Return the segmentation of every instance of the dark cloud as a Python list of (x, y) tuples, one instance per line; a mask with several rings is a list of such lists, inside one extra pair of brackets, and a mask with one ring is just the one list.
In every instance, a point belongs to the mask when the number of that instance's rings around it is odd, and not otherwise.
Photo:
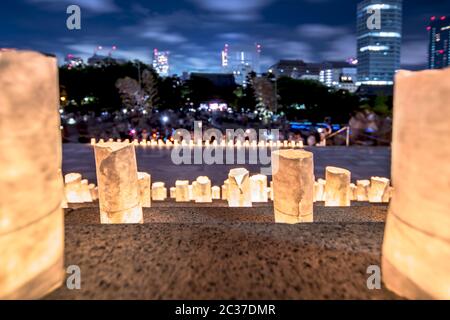
[[(80, 54), (84, 59), (91, 55), (97, 44), (107, 48), (117, 44), (118, 50), (113, 54), (122, 57), (150, 62), (153, 48), (170, 51), (173, 70), (178, 73), (187, 70), (219, 71), (220, 67), (220, 52), (226, 42), (233, 48), (252, 48), (256, 42), (263, 44), (262, 63), (264, 68), (281, 58), (303, 59), (308, 61), (341, 60), (356, 55), (355, 24), (356, 0), (175, 0), (155, 1), (133, 0), (19, 0), (0, 2), (0, 47), (5, 46), (30, 49), (55, 53), (61, 58), (68, 53)], [(450, 14), (450, 0), (406, 0), (404, 4), (404, 25), (402, 63), (406, 68), (420, 68), (426, 66), (427, 35), (426, 28), (429, 16)], [(67, 15), (64, 9), (70, 4), (79, 4), (82, 10), (82, 31), (69, 31), (65, 26)]]

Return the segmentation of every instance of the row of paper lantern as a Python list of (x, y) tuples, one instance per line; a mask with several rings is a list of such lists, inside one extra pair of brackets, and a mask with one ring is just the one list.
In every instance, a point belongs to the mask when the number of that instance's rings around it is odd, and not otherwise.
[(140, 146), (145, 147), (149, 146), (154, 147), (164, 147), (185, 146), (196, 147), (200, 146), (205, 147), (215, 146), (228, 147), (266, 147), (289, 148), (304, 148), (303, 140), (297, 141), (286, 140), (282, 141), (267, 141), (261, 140), (258, 142), (255, 140), (251, 141), (247, 140), (243, 142), (239, 140), (233, 141), (231, 140), (227, 142), (223, 140), (220, 142), (214, 141), (211, 143), (208, 141), (199, 140), (196, 142), (193, 140), (179, 142), (178, 140), (172, 141), (168, 139), (165, 143), (162, 139), (154, 140), (148, 140), (144, 139), (140, 140), (136, 139), (132, 140), (128, 139), (103, 139), (96, 140), (95, 138), (91, 138), (91, 145), (101, 144), (106, 142), (111, 143), (115, 142), (122, 143), (131, 143), (135, 146)]
[[(143, 172), (138, 172), (138, 177), (141, 203), (143, 207), (151, 207), (151, 200), (158, 201), (164, 201), (169, 197), (177, 202), (184, 202), (209, 203), (215, 200), (229, 200), (229, 179), (225, 180), (222, 186), (211, 186), (211, 180), (205, 176), (200, 176), (190, 184), (188, 180), (177, 180), (174, 187), (169, 188), (169, 193), (164, 182), (156, 182), (152, 183), (150, 174)], [(368, 201), (372, 203), (386, 203), (390, 201), (393, 189), (390, 185), (390, 179), (372, 176), (371, 180), (357, 180), (356, 184), (344, 182), (340, 192), (331, 189), (333, 184), (328, 183), (328, 189), (326, 179), (318, 179), (314, 184), (314, 202), (324, 201), (326, 206), (349, 206), (351, 201)], [(67, 203), (89, 203), (98, 199), (98, 189), (95, 184), (89, 183), (87, 179), (83, 179), (80, 173), (70, 173), (65, 175), (65, 198)], [(249, 176), (250, 188), (250, 198), (252, 203), (263, 203), (273, 199), (273, 181), (268, 187), (268, 176), (260, 174)], [(349, 181), (344, 169), (340, 169), (344, 174), (344, 180)], [(329, 167), (331, 172), (336, 171), (336, 168)], [(245, 172), (241, 168), (238, 172)], [(230, 204), (236, 203), (232, 199)], [(329, 179), (333, 179), (329, 173)]]

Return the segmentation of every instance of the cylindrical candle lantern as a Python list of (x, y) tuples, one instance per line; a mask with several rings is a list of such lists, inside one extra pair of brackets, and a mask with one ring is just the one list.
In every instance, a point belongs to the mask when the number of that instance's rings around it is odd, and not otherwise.
[(230, 170), (228, 177), (229, 184), (228, 185), (228, 201), (229, 207), (252, 207), (251, 197), (249, 177), (249, 172), (244, 168), (237, 168)]
[(224, 183), (221, 188), (222, 194), (222, 200), (227, 200), (228, 198), (228, 186), (229, 182), (227, 178), (224, 182)]
[(0, 151), (0, 226), (0, 299), (36, 299), (42, 297), (62, 284), (65, 274), (63, 267), (64, 233), (63, 211), (61, 207), (64, 193), (62, 177), (60, 170), (62, 153), (60, 128), (58, 72), (56, 59), (32, 52), (9, 51), (0, 53)]
[(368, 201), (368, 194), (370, 186), (370, 181), (368, 180), (357, 180), (356, 186), (357, 184), (356, 195), (356, 200), (359, 201)]
[(350, 200), (352, 201), (356, 201), (357, 199), (357, 188), (356, 184), (352, 183), (350, 185)]
[(165, 187), (165, 183), (163, 182), (154, 182), (152, 185), (152, 189), (151, 191), (152, 195), (152, 199), (156, 201), (164, 201), (167, 197), (167, 190)]
[(176, 189), (175, 194), (176, 202), (188, 202), (190, 201), (189, 194), (189, 181), (185, 180), (180, 180), (176, 181)]
[(172, 199), (176, 199), (176, 187), (170, 187), (169, 191), (170, 193), (170, 198)]
[(318, 179), (318, 180), (314, 185), (314, 201), (324, 201), (325, 196), (324, 198), (325, 187), (326, 181), (323, 179)]
[(147, 208), (151, 207), (151, 178), (150, 174), (143, 172), (138, 172), (138, 180), (139, 184), (140, 198), (141, 206)]
[(114, 143), (100, 143), (94, 146), (95, 154), (96, 169), (101, 223), (143, 223), (143, 218), (142, 207), (140, 201), (140, 193), (134, 144), (130, 144), (113, 142)]
[(386, 178), (376, 177), (372, 177), (371, 180), (371, 184), (369, 189), (368, 196), (369, 202), (376, 203), (382, 203), (384, 198), (385, 198), (385, 194), (389, 193), (390, 180)]
[(313, 153), (302, 150), (288, 149), (284, 149), (272, 152), (273, 183), (274, 201), (275, 222), (280, 223), (294, 223), (313, 222), (313, 203), (314, 181), (314, 174)]
[(267, 177), (266, 175), (258, 174), (259, 175), (254, 175), (250, 177), (250, 183), (252, 202), (266, 202), (268, 201), (267, 188)]
[(205, 203), (212, 202), (211, 187), (211, 182), (209, 178), (205, 176), (201, 176), (196, 179), (197, 185), (196, 183), (197, 192), (197, 196), (195, 200), (198, 203)]
[(89, 189), (89, 183), (87, 179), (83, 179), (82, 181), (81, 179), (81, 195), (84, 203), (92, 202), (92, 198), (91, 193)]
[(65, 195), (68, 203), (83, 203), (84, 201), (82, 193), (82, 188), (81, 184), (82, 178), (81, 174), (77, 173), (69, 173), (64, 176), (65, 186)]
[(211, 189), (212, 199), (215, 200), (220, 200), (221, 196), (220, 191), (220, 187), (216, 186), (213, 186)]
[(450, 69), (416, 72), (400, 71), (396, 77), (393, 125), (392, 166), (391, 175), (394, 189), (386, 224), (382, 253), (382, 273), (384, 282), (387, 288), (404, 297), (411, 299), (450, 299), (450, 164), (450, 128), (448, 122), (450, 118)]
[(350, 187), (351, 175), (350, 171), (341, 168), (333, 167), (326, 167), (326, 173), (325, 196), (325, 206), (338, 206), (342, 207), (346, 206), (350, 206), (351, 191)]
[(91, 196), (92, 200), (95, 201), (98, 199), (98, 190), (96, 186), (94, 186), (96, 185), (92, 183), (88, 185)]

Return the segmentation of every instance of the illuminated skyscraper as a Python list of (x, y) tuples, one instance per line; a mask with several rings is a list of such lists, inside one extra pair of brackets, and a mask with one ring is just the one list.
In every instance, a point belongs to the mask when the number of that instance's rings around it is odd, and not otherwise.
[(364, 0), (359, 3), (357, 7), (357, 40), (358, 80), (361, 84), (372, 85), (389, 85), (393, 84), (395, 72), (400, 68), (400, 52), (402, 33), (402, 0)]
[(241, 85), (246, 86), (247, 82), (247, 75), (251, 72), (260, 73), (260, 59), (262, 48), (261, 44), (256, 44), (253, 50), (235, 49), (236, 48), (230, 49), (230, 45), (225, 44), (224, 48), (221, 53), (221, 61), (222, 69), (224, 73), (231, 73), (234, 75), (236, 82)]
[(157, 73), (161, 76), (169, 76), (170, 69), (169, 60), (169, 52), (165, 51), (158, 51), (158, 49), (154, 49), (153, 56), (153, 67)]
[(443, 16), (439, 17), (434, 16), (429, 19), (431, 20), (430, 25), (426, 28), (429, 32), (430, 41), (429, 46), (429, 69), (437, 69), (444, 68), (450, 66), (450, 17)]

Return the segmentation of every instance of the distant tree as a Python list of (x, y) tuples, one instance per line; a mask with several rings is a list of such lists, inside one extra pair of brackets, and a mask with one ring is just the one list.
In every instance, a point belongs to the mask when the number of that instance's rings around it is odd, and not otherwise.
[(127, 108), (131, 109), (140, 106), (138, 105), (142, 102), (144, 93), (137, 80), (128, 77), (117, 79), (116, 86), (119, 92), (123, 105)]
[(252, 84), (254, 89), (257, 101), (257, 106), (265, 109), (272, 112), (277, 112), (276, 107), (277, 109), (277, 93), (275, 90), (274, 82), (267, 78), (268, 77), (256, 77), (252, 80)]
[(142, 108), (150, 113), (157, 103), (159, 98), (158, 95), (158, 87), (157, 78), (156, 74), (147, 69), (142, 72), (142, 79), (143, 101)]
[(174, 76), (170, 77), (166, 77), (160, 80), (158, 86), (158, 94), (159, 98), (157, 104), (159, 109), (163, 110), (166, 109), (177, 109), (184, 105), (183, 103), (188, 94), (180, 79), (180, 78)]

